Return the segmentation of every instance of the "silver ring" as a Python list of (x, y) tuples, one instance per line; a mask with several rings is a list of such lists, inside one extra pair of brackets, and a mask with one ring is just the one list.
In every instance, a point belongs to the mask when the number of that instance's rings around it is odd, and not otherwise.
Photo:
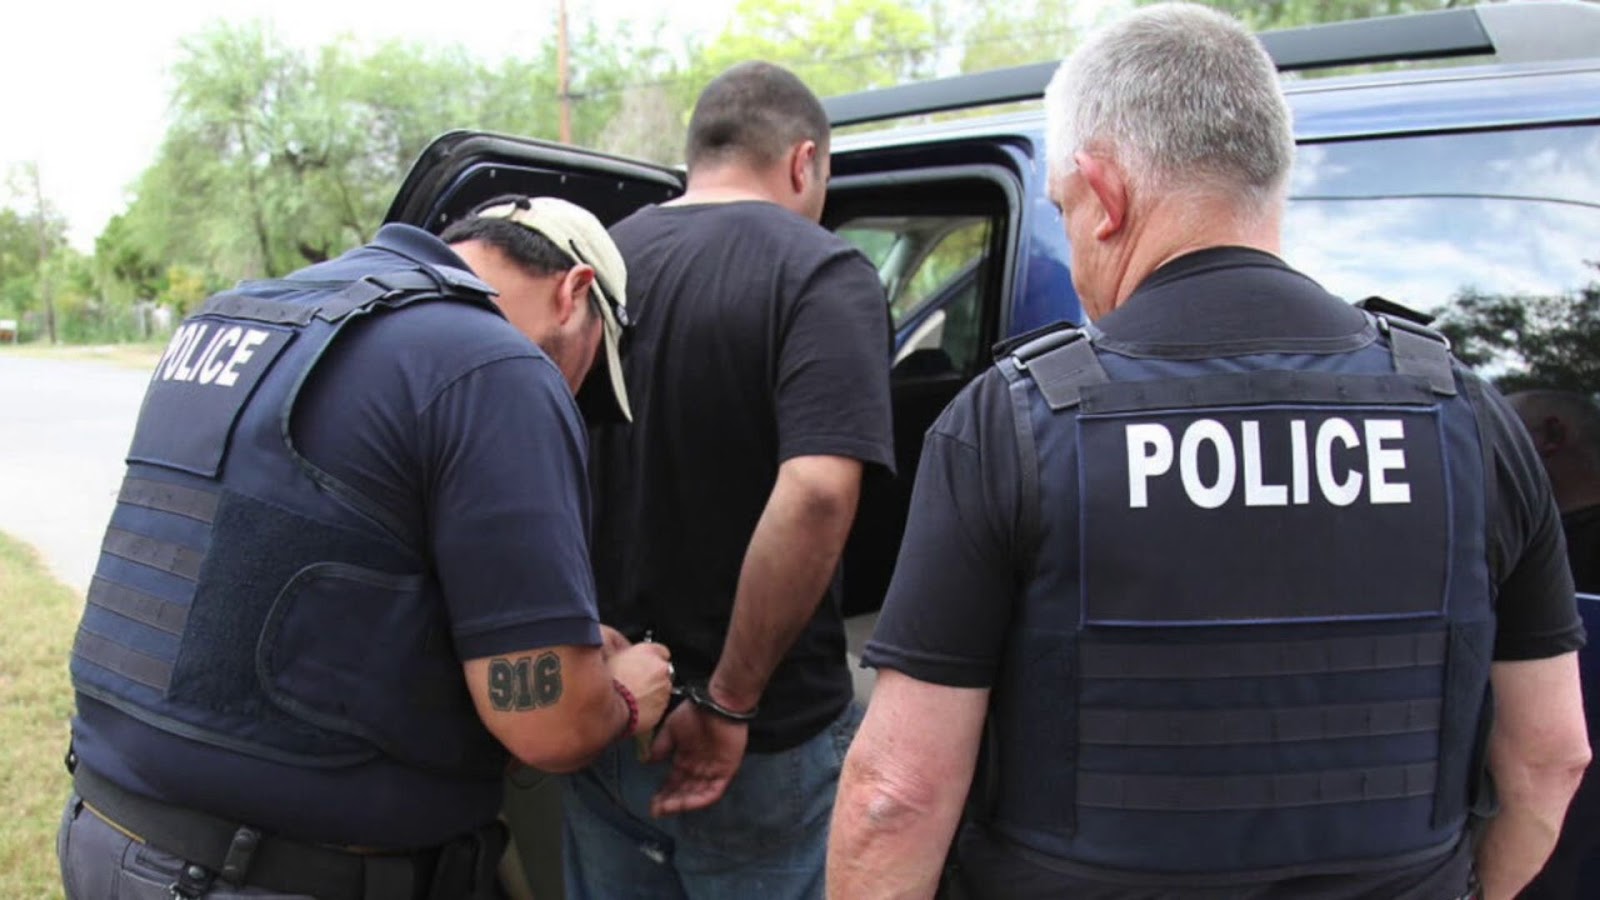
[(672, 663), (669, 660), (668, 667), (668, 671), (669, 681), (674, 680), (675, 678), (675, 669)]

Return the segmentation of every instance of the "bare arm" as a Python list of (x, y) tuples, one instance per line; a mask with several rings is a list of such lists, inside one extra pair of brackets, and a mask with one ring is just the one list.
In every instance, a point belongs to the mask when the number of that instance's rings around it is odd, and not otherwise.
[(468, 661), (463, 665), (470, 693), (484, 725), (520, 762), (548, 772), (571, 772), (586, 766), (602, 749), (621, 736), (630, 716), (628, 705), (612, 684), (614, 677), (632, 691), (639, 709), (639, 731), (647, 731), (659, 720), (670, 692), (666, 647), (658, 644), (641, 644), (610, 655), (600, 647), (566, 646), (536, 649)]
[(1575, 652), (1539, 660), (1496, 662), (1490, 671), (1495, 700), (1495, 720), (1489, 739), (1488, 760), (1502, 806), (1498, 815), (1489, 823), (1476, 857), (1485, 900), (1510, 900), (1539, 872), (1555, 845), (1567, 808), (1590, 758)]
[(882, 671), (866, 717), (847, 755), (832, 821), (827, 866), (827, 895), (834, 900), (857, 898), (927, 898), (933, 895), (972, 780), (988, 703), (988, 688), (957, 688), (926, 683), (891, 669)]
[[(820, 455), (795, 457), (781, 463), (777, 480), (745, 554), (729, 630), (719, 662), (708, 687), (713, 700), (730, 709), (743, 712), (756, 707), (772, 673), (815, 611), (835, 570), (856, 511), (863, 465), (854, 459)], [(651, 802), (652, 815), (663, 816), (706, 808), (720, 799), (741, 765), (748, 739), (748, 725), (723, 719), (692, 703), (683, 703), (667, 717), (651, 749), (652, 760), (672, 759), (672, 770)]]
[(858, 460), (833, 456), (802, 456), (789, 459), (780, 466), (777, 481), (751, 539), (744, 558), (729, 630), (719, 662), (710, 682), (711, 693), (718, 702), (738, 711), (756, 707), (770, 676), (816, 610), (835, 571), (856, 512), (863, 468)]

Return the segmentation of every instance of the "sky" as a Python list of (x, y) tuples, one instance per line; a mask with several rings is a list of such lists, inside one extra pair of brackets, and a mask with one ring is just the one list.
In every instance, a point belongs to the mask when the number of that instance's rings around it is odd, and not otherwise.
[[(409, 0), (152, 0), (136, 3), (95, 0), (46, 0), (8, 5), (0, 35), (0, 204), (10, 200), (5, 181), (19, 163), (38, 162), (45, 195), (68, 219), (70, 242), (87, 252), (107, 220), (127, 206), (127, 188), (153, 159), (163, 133), (170, 87), (167, 70), (177, 58), (180, 40), (216, 20), (270, 22), (292, 44), (312, 48), (342, 34), (373, 39), (400, 38), (438, 45), (459, 44), (487, 57), (527, 53), (555, 29), (556, 0), (472, 0), (458, 3)], [(669, 36), (714, 32), (734, 7), (734, 0), (568, 0), (573, 26), (588, 18), (602, 25), (627, 21), (639, 29), (671, 16), (665, 24)], [(458, 8), (469, 12), (454, 18), (443, 12)]]

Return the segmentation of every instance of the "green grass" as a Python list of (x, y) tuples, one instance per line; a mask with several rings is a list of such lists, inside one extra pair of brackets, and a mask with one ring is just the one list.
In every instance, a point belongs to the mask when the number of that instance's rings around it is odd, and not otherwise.
[(68, 739), (72, 697), (67, 671), (68, 655), (82, 600), (69, 588), (52, 578), (35, 552), (25, 544), (0, 533), (0, 609), (5, 610), (5, 624), (0, 629), (0, 797), (4, 797), (5, 813), (0, 816), (0, 898), (27, 900), (62, 897), (54, 841), (61, 810), (71, 785), (62, 761)]
[(21, 357), (100, 361), (123, 367), (151, 371), (165, 349), (166, 341), (156, 342), (95, 345), (51, 345), (40, 343), (30, 343), (19, 345), (0, 344), (0, 355), (13, 355)]

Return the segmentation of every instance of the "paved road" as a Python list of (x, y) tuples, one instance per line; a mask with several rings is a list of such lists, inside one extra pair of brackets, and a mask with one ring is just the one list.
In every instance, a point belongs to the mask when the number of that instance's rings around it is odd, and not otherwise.
[(39, 359), (0, 354), (0, 529), (31, 544), (39, 550), (55, 575), (81, 593), (86, 591), (97, 559), (100, 540), (112, 509), (147, 376), (138, 370), (100, 362)]

